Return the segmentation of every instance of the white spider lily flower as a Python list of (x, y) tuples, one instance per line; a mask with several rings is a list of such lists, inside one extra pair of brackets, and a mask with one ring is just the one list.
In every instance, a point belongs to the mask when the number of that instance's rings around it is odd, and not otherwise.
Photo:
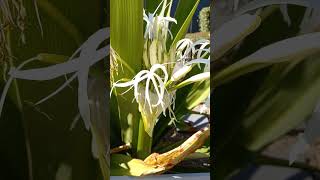
[[(125, 93), (133, 88), (135, 100), (139, 105), (139, 111), (141, 112), (145, 119), (144, 118), (145, 131), (152, 135), (153, 127), (156, 122), (156, 120), (160, 114), (165, 112), (168, 106), (172, 104), (172, 96), (170, 96), (165, 87), (165, 85), (168, 81), (169, 77), (165, 66), (161, 64), (155, 64), (148, 70), (143, 70), (138, 73), (131, 81), (125, 82), (116, 82), (112, 85), (112, 89), (115, 88), (120, 88), (129, 87), (129, 89), (123, 93)], [(156, 72), (160, 71), (160, 73)]]
[(202, 39), (195, 42), (194, 42), (190, 39), (186, 38), (179, 41), (178, 42), (176, 46), (176, 55), (179, 60), (184, 61), (188, 60), (189, 59), (198, 58), (198, 59), (206, 57), (210, 52), (210, 41), (205, 39)]
[[(145, 95), (146, 90), (144, 86), (139, 86), (139, 90), (138, 91), (139, 93), (137, 103), (138, 101), (139, 106), (139, 110), (141, 113), (145, 131), (147, 132), (150, 137), (152, 137), (154, 127), (158, 120), (159, 116), (161, 113), (165, 115), (165, 112), (168, 107), (170, 110), (170, 107), (173, 102), (173, 95), (166, 92), (162, 98), (162, 104), (157, 106), (151, 105), (150, 107), (149, 103), (146, 103), (146, 99)], [(150, 100), (151, 104), (156, 104), (159, 99), (158, 95), (154, 92), (150, 91), (148, 95)], [(170, 111), (168, 115), (172, 115)], [(171, 116), (169, 118), (173, 119)]]
[[(198, 58), (198, 59), (206, 57), (210, 52), (210, 41), (205, 39), (202, 39), (197, 41), (192, 45), (195, 47), (199, 46), (195, 52), (196, 58)], [(210, 59), (210, 56), (209, 57)]]
[[(192, 40), (188, 38), (184, 38), (177, 42), (176, 49), (176, 54), (177, 58), (182, 59), (184, 59), (191, 58), (192, 54), (196, 53), (195, 52), (195, 49), (193, 45), (193, 41)], [(190, 54), (191, 52), (191, 56)]]
[[(173, 36), (169, 28), (169, 23), (178, 23), (174, 18), (170, 17), (170, 13), (172, 2), (172, 0), (168, 2), (167, 0), (163, 0), (156, 9), (153, 13), (148, 13), (148, 16), (144, 9), (143, 15), (143, 19), (146, 23), (146, 26), (144, 36), (145, 40), (144, 44), (143, 59), (145, 69), (150, 69), (153, 65), (158, 64), (163, 64), (168, 63), (171, 55), (167, 50), (167, 41), (168, 33), (172, 40)], [(171, 68), (168, 68), (168, 72), (170, 72)], [(163, 7), (160, 9), (161, 5)]]
[(144, 36), (145, 39), (148, 39), (147, 38), (151, 40), (155, 39), (159, 39), (167, 36), (167, 33), (169, 33), (172, 39), (172, 34), (170, 30), (169, 29), (168, 24), (172, 22), (173, 23), (177, 24), (177, 22), (174, 18), (168, 17), (159, 16), (154, 13), (148, 13), (148, 16), (145, 12), (145, 9), (144, 12), (143, 18), (146, 22), (146, 28)]
[[(148, 16), (145, 11), (144, 9), (143, 15), (143, 19), (146, 23), (146, 27), (144, 37), (146, 40), (147, 38), (151, 40), (158, 39), (163, 39), (163, 37), (165, 42), (167, 35), (169, 33), (172, 39), (172, 34), (170, 30), (169, 29), (169, 23), (173, 23), (177, 24), (177, 21), (173, 18), (168, 15), (166, 17), (164, 11), (166, 10), (168, 6), (170, 6), (172, 2), (167, 3), (167, 2), (162, 1), (153, 13), (148, 13)], [(162, 9), (160, 13), (158, 15), (157, 12), (162, 4)]]
[[(95, 33), (70, 57), (69, 61), (62, 63), (43, 68), (39, 68), (24, 70), (20, 70), (28, 61), (21, 64), (17, 69), (13, 68), (9, 71), (10, 78), (5, 87), (9, 88), (11, 83), (14, 78), (18, 79), (29, 80), (35, 80), (39, 81), (48, 80), (54, 79), (65, 75), (70, 73), (74, 73), (72, 77), (63, 85), (55, 91), (50, 95), (39, 101), (37, 104), (41, 103), (56, 94), (68, 85), (73, 79), (78, 78), (79, 85), (78, 86), (78, 105), (79, 111), (81, 116), (84, 121), (86, 127), (89, 131), (91, 125), (90, 116), (90, 110), (87, 90), (88, 86), (87, 84), (89, 71), (90, 67), (99, 61), (108, 56), (110, 46), (108, 45), (99, 49), (97, 49), (101, 43), (109, 37), (109, 28), (103, 28)], [(3, 92), (0, 103), (0, 114), (2, 109), (4, 100), (7, 92), (6, 88)], [(80, 57), (75, 57), (78, 53)]]
[[(118, 81), (114, 83), (112, 88), (121, 87), (130, 87), (129, 90), (134, 87), (134, 96), (136, 101), (139, 102), (139, 96), (140, 94), (139, 89), (140, 89), (139, 85), (145, 81), (145, 90), (144, 94), (145, 100), (148, 104), (150, 108), (150, 111), (152, 111), (152, 106), (164, 105), (163, 104), (163, 98), (166, 90), (165, 87), (166, 82), (167, 84), (168, 78), (168, 74), (164, 65), (158, 64), (156, 64), (152, 66), (150, 70), (143, 70), (141, 71), (130, 81), (122, 83)], [(151, 101), (150, 92), (151, 91), (150, 80), (152, 84), (155, 92), (156, 92), (158, 99), (157, 103), (152, 103)], [(161, 70), (164, 77), (162, 78), (155, 72), (159, 70)], [(124, 92), (125, 93), (128, 91)]]

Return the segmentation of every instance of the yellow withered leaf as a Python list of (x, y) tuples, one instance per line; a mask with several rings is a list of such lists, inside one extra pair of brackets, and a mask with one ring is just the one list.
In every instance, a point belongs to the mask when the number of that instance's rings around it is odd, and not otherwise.
[(162, 154), (154, 153), (149, 156), (144, 160), (134, 159), (128, 156), (120, 154), (115, 154), (111, 156), (111, 175), (115, 176), (119, 175), (124, 176), (122, 175), (135, 176), (141, 176), (161, 174), (172, 168), (183, 160), (188, 156), (193, 153), (204, 144), (205, 140), (210, 136), (210, 125), (200, 130), (194, 134), (178, 147), (171, 150), (167, 152)]

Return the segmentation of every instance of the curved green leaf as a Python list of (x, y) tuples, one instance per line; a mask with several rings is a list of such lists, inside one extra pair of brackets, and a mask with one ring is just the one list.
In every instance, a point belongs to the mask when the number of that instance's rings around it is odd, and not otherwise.
[(311, 33), (309, 34), (303, 35), (283, 40), (265, 47), (257, 51), (251, 55), (242, 59), (223, 70), (217, 74), (213, 76), (214, 87), (216, 87), (227, 82), (245, 74), (251, 72), (258, 70), (277, 63), (293, 61), (302, 60), (320, 51), (320, 33)]
[(236, 14), (236, 16), (259, 8), (263, 8), (263, 7), (272, 5), (287, 4), (297, 5), (307, 7), (312, 7), (312, 5), (311, 1), (307, 0), (256, 0), (249, 3), (240, 9)]
[(197, 8), (200, 1), (201, 0), (190, 0), (186, 1), (184, 0), (180, 0), (175, 13), (175, 19), (177, 20), (177, 24), (173, 25), (172, 24), (171, 31), (172, 33), (174, 38), (173, 40), (169, 40), (169, 47), (172, 48), (178, 41), (184, 37), (187, 32), (187, 31), (192, 20), (192, 18)]
[(260, 104), (255, 110), (247, 114), (243, 121), (243, 125), (245, 129), (244, 143), (248, 149), (255, 151), (260, 149), (280, 136), (294, 128), (307, 118), (313, 111), (320, 97), (320, 65), (319, 56), (317, 57), (313, 57), (301, 63), (294, 68), (282, 79), (277, 88), (268, 98), (265, 98), (264, 103)]
[(240, 42), (246, 37), (253, 32), (258, 28), (261, 22), (261, 18), (256, 15), (252, 15), (246, 14), (238, 17), (224, 24), (218, 29), (212, 33), (214, 37), (213, 36), (214, 40), (212, 59), (215, 60), (219, 58), (223, 55), (229, 50)]

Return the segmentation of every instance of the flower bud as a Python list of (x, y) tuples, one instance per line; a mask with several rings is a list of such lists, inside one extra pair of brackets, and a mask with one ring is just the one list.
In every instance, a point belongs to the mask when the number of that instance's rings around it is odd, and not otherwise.
[(187, 73), (191, 71), (192, 67), (191, 65), (186, 65), (182, 67), (174, 73), (173, 74), (170, 80), (174, 82), (175, 81), (177, 81), (184, 77)]

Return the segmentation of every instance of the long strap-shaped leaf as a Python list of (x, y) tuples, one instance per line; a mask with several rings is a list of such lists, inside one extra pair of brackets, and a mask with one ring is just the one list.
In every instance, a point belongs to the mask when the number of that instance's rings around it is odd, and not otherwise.
[[(111, 46), (116, 53), (120, 57), (117, 61), (121, 64), (122, 63), (127, 65), (122, 67), (125, 69), (119, 68), (118, 73), (112, 72), (110, 73), (114, 73), (115, 81), (125, 78), (133, 79), (133, 75), (131, 71), (127, 70), (127, 67), (135, 72), (140, 72), (142, 65), (143, 43), (143, 0), (114, 0), (110, 2), (111, 17), (110, 22), (110, 32), (111, 36), (110, 42)], [(132, 92), (128, 92), (120, 97), (116, 95), (118, 103), (111, 106), (118, 106), (120, 123), (122, 132), (122, 140), (127, 143), (132, 143), (134, 150), (136, 142), (132, 142), (136, 140), (138, 130), (140, 117), (137, 104), (131, 102), (134, 97)]]
[(190, 0), (186, 1), (184, 0), (180, 0), (177, 7), (175, 15), (175, 19), (177, 20), (177, 24), (172, 26), (171, 31), (173, 35), (174, 39), (170, 41), (169, 39), (169, 42), (171, 43), (168, 44), (171, 48), (175, 46), (176, 43), (184, 37), (187, 31), (192, 20), (192, 18), (197, 8), (200, 1), (201, 0)]
[(308, 7), (313, 8), (311, 7), (316, 7), (315, 2), (316, 4), (316, 1), (308, 0), (256, 0), (249, 3), (243, 7), (237, 12), (236, 16), (247, 12), (250, 11), (267, 6), (272, 5), (278, 5), (285, 4), (283, 5), (289, 4), (301, 6)]
[(213, 50), (212, 59), (215, 60), (221, 57), (222, 56), (229, 50), (258, 28), (261, 22), (261, 18), (256, 15), (252, 15), (246, 14), (238, 17), (224, 24), (218, 29), (212, 33), (213, 35)]
[(308, 117), (313, 111), (320, 97), (320, 70), (319, 72), (320, 66), (319, 56), (314, 56), (296, 66), (281, 82), (275, 91), (262, 103), (253, 111), (244, 118), (243, 123), (245, 130), (244, 143), (248, 149), (255, 151), (259, 150), (272, 141), (298, 125)]
[(217, 74), (213, 76), (214, 87), (216, 87), (227, 82), (245, 74), (251, 72), (255, 71), (273, 64), (298, 60), (301, 60), (320, 51), (320, 33), (311, 33), (309, 34), (303, 35), (283, 40), (279, 42), (272, 44), (261, 49), (251, 55), (240, 60)]

